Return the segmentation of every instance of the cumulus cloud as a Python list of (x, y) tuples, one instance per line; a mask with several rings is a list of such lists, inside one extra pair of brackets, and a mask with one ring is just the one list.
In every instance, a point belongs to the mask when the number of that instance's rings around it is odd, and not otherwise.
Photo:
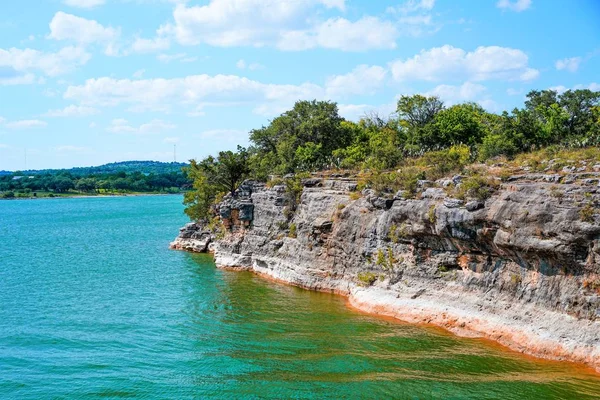
[(58, 109), (50, 110), (43, 116), (50, 117), (73, 117), (88, 116), (96, 114), (100, 111), (96, 109), (91, 107), (71, 105), (62, 109)]
[(162, 37), (157, 37), (153, 39), (147, 39), (137, 37), (131, 47), (132, 51), (136, 53), (148, 53), (165, 50), (169, 49), (170, 45), (170, 39)]
[(92, 8), (105, 4), (105, 0), (64, 0), (63, 3), (68, 6), (80, 8)]
[(142, 124), (138, 126), (133, 126), (125, 119), (113, 119), (107, 130), (114, 133), (124, 133), (137, 134), (141, 135), (159, 133), (163, 131), (175, 129), (177, 127), (170, 123), (157, 119), (151, 121), (147, 123)]
[[(76, 68), (87, 63), (91, 57), (82, 47), (67, 46), (54, 53), (49, 53), (27, 48), (28, 49), (9, 48), (11, 49), (0, 49), (0, 68), (4, 67), (9, 68), (16, 72), (25, 73), (31, 71), (40, 71), (44, 74), (50, 76), (55, 76), (70, 72)], [(26, 82), (32, 79), (32, 76), (21, 75), (20, 79)]]
[(538, 77), (539, 71), (528, 66), (528, 56), (521, 50), (496, 46), (482, 46), (470, 52), (448, 45), (427, 50), (423, 50), (412, 58), (394, 61), (390, 65), (394, 79), (398, 81), (423, 80), (428, 81), (438, 81), (446, 79), (460, 79), (474, 81), (482, 81), (494, 79), (529, 81)]
[(0, 86), (7, 86), (27, 84), (32, 84), (36, 82), (36, 78), (34, 74), (15, 74), (14, 76), (4, 77), (0, 76)]
[(384, 82), (387, 76), (387, 71), (383, 67), (377, 66), (360, 65), (348, 74), (329, 77), (326, 82), (326, 89), (328, 94), (332, 96), (374, 94), (381, 86)]
[(576, 72), (578, 69), (582, 61), (582, 57), (574, 57), (570, 58), (567, 58), (559, 60), (556, 61), (555, 66), (557, 70), (566, 70), (570, 72)]
[(96, 21), (87, 19), (62, 12), (57, 12), (54, 16), (50, 23), (50, 31), (49, 38), (57, 40), (68, 40), (84, 44), (97, 43), (110, 43), (116, 40), (120, 35), (120, 29), (109, 27), (105, 27)]
[(264, 103), (257, 106), (256, 111), (260, 113), (269, 113), (268, 105), (288, 106), (298, 99), (324, 98), (325, 91), (322, 87), (309, 83), (294, 85), (267, 84), (234, 75), (194, 75), (182, 78), (164, 79), (142, 79), (138, 80), (122, 79), (117, 79), (106, 77), (88, 80), (82, 85), (68, 87), (64, 95), (66, 99), (77, 101), (84, 105), (91, 106), (131, 106), (141, 109), (154, 109), (170, 104), (186, 105), (193, 107), (209, 102), (216, 103), (235, 101), (239, 103), (250, 104)]
[(452, 105), (467, 102), (474, 102), (491, 111), (499, 111), (499, 106), (492, 98), (486, 87), (480, 84), (470, 82), (466, 82), (460, 85), (449, 85), (445, 84), (439, 85), (424, 93), (425, 95), (438, 97), (448, 105)]
[(507, 0), (499, 0), (496, 4), (497, 7), (504, 10), (508, 10), (512, 11), (519, 12), (526, 10), (530, 8), (533, 0), (513, 0), (515, 1)]
[(20, 120), (8, 122), (5, 123), (5, 127), (9, 129), (25, 129), (38, 128), (47, 126), (47, 122), (35, 119), (31, 119), (29, 120)]
[(179, 53), (175, 54), (160, 54), (155, 58), (161, 62), (165, 63), (169, 63), (173, 61), (178, 61), (182, 63), (187, 63), (194, 62), (198, 60), (198, 57), (192, 57), (187, 55), (187, 53)]
[(339, 17), (319, 21), (311, 13), (316, 8), (345, 10), (345, 2), (341, 0), (315, 0), (293, 1), (257, 0), (211, 0), (207, 5), (193, 6), (178, 3), (173, 13), (173, 23), (164, 26), (161, 32), (172, 34), (181, 45), (195, 45), (203, 43), (220, 47), (247, 46), (275, 46), (284, 50), (303, 50), (319, 47), (338, 49), (348, 51), (358, 51), (375, 48), (394, 48), (398, 32), (393, 23), (374, 17), (366, 16), (357, 21), (352, 21)]
[(399, 35), (397, 28), (392, 22), (383, 20), (376, 17), (368, 16), (354, 22), (341, 17), (332, 18), (309, 29), (303, 30), (292, 30), (283, 32), (277, 43), (277, 47), (282, 50), (293, 51), (305, 50), (319, 47), (347, 51), (363, 51), (371, 49), (391, 49), (396, 48), (396, 40)]
[(265, 66), (261, 64), (257, 63), (247, 63), (245, 60), (241, 59), (236, 63), (236, 68), (243, 70), (247, 69), (252, 71), (256, 70), (260, 70), (265, 68)]
[(418, 11), (429, 11), (433, 9), (435, 4), (435, 0), (409, 0), (395, 7), (388, 7), (387, 12), (393, 13), (397, 13), (406, 14)]

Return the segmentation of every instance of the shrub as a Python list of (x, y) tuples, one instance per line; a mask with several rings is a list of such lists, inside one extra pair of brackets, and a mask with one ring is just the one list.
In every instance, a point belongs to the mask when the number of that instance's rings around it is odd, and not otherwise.
[(469, 197), (477, 199), (481, 201), (488, 199), (499, 186), (499, 183), (492, 177), (486, 177), (478, 174), (466, 178), (456, 189), (455, 196), (459, 199), (465, 199)]
[(5, 192), (2, 194), (2, 198), (9, 199), (15, 198), (15, 193), (11, 191), (7, 191), (9, 192)]
[(465, 145), (459, 145), (457, 146), (453, 146), (448, 149), (426, 153), (419, 162), (420, 165), (430, 168), (428, 175), (428, 178), (433, 180), (441, 178), (452, 172), (458, 172), (465, 166), (469, 164), (471, 157), (471, 155), (469, 147)]
[(435, 224), (436, 222), (436, 209), (435, 204), (432, 204), (429, 209), (428, 212), (428, 219), (431, 224)]
[(286, 221), (279, 221), (278, 220), (277, 225), (280, 231), (281, 230), (287, 230), (289, 227), (289, 223)]
[(588, 202), (580, 209), (579, 213), (581, 221), (589, 223), (593, 223), (594, 221), (594, 216), (596, 212), (596, 210), (592, 203)]
[(361, 286), (371, 286), (377, 279), (377, 275), (371, 272), (359, 272), (357, 276), (358, 281), (363, 285)]
[(289, 226), (289, 232), (288, 237), (292, 238), (296, 238), (297, 236), (297, 227), (295, 223), (291, 223)]
[(351, 192), (349, 196), (351, 200), (355, 201), (362, 197), (362, 194), (358, 191), (353, 191), (355, 192)]
[(494, 135), (489, 135), (483, 138), (483, 142), (479, 145), (478, 150), (479, 154), (478, 158), (481, 162), (497, 156), (506, 156), (510, 157), (515, 155), (519, 150), (512, 140), (501, 134), (492, 134)]

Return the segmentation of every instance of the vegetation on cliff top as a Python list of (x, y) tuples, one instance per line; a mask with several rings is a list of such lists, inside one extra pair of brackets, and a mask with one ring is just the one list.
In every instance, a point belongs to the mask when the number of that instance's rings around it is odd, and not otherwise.
[[(475, 161), (483, 162), (499, 158), (529, 162), (519, 154), (535, 152), (545, 148), (549, 155), (565, 149), (595, 146), (600, 145), (600, 93), (587, 90), (570, 90), (560, 94), (553, 90), (529, 91), (524, 107), (497, 114), (488, 112), (475, 103), (464, 103), (446, 107), (439, 98), (419, 95), (401, 97), (397, 105), (397, 113), (387, 118), (376, 114), (366, 115), (357, 123), (343, 119), (339, 114), (336, 102), (299, 101), (289, 110), (272, 120), (269, 125), (250, 131), (251, 146), (247, 149), (239, 148), (237, 152), (221, 152), (217, 158), (209, 157), (199, 162), (192, 161), (187, 173), (194, 182), (194, 191), (186, 195), (187, 214), (193, 219), (209, 219), (215, 213), (212, 206), (221, 194), (233, 191), (247, 177), (267, 182), (271, 175), (282, 175), (301, 172), (337, 169), (353, 170), (360, 175), (364, 185), (381, 190), (388, 186), (414, 193), (418, 181), (423, 179), (434, 180), (462, 170)], [(472, 190), (476, 197), (486, 198), (493, 183), (479, 172), (472, 170)]]

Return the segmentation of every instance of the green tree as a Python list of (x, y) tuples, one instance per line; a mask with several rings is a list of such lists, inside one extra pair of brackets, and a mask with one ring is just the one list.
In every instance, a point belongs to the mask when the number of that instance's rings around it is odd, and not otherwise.
[(248, 175), (250, 171), (249, 166), (249, 155), (246, 149), (239, 147), (237, 152), (226, 151), (220, 152), (217, 158), (210, 156), (199, 162), (191, 159), (190, 166), (186, 171), (188, 176), (193, 182), (193, 190), (184, 195), (185, 212), (191, 219), (198, 220), (209, 220), (214, 211), (213, 206), (216, 200), (222, 195), (228, 192), (232, 195), (235, 195), (235, 191)]
[[(348, 146), (352, 140), (351, 132), (343, 128), (341, 124), (343, 118), (339, 115), (336, 102), (314, 101), (298, 101), (291, 110), (285, 112), (276, 118), (266, 127), (251, 131), (250, 139), (253, 144), (253, 152), (265, 158), (271, 164), (267, 166), (271, 173), (277, 173), (281, 174), (293, 172), (299, 167), (298, 163), (306, 163), (309, 152), (314, 169), (326, 168), (331, 161), (331, 155), (334, 150)], [(297, 152), (299, 147), (306, 147), (308, 143), (314, 143), (306, 148)], [(320, 150), (316, 152), (316, 147), (320, 145)], [(303, 160), (297, 159), (298, 155)]]
[(438, 97), (418, 95), (407, 96), (403, 95), (398, 102), (397, 107), (397, 111), (400, 119), (406, 122), (411, 128), (421, 128), (433, 121), (435, 117), (444, 107), (443, 102)]

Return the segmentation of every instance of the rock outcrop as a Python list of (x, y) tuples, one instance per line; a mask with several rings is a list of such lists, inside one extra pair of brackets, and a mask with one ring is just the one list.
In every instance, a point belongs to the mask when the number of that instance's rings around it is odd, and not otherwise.
[[(459, 334), (491, 338), (514, 349), (537, 356), (581, 362), (600, 368), (600, 219), (592, 205), (598, 203), (600, 192), (596, 177), (576, 177), (560, 184), (562, 177), (529, 175), (510, 177), (488, 200), (455, 199), (448, 196), (443, 182), (422, 184), (417, 198), (407, 200), (405, 192), (381, 198), (370, 190), (356, 192), (356, 182), (349, 178), (307, 179), (298, 202), (290, 198), (284, 186), (267, 187), (257, 182), (246, 182), (236, 198), (225, 199), (219, 210), (229, 233), (209, 246), (219, 267), (247, 269), (295, 285), (315, 290), (329, 291), (348, 296), (350, 304), (360, 309), (413, 322), (439, 325)], [(208, 251), (211, 234), (196, 225), (187, 225), (173, 244), (174, 248), (196, 251)], [(450, 179), (448, 185), (460, 184), (460, 176)]]

